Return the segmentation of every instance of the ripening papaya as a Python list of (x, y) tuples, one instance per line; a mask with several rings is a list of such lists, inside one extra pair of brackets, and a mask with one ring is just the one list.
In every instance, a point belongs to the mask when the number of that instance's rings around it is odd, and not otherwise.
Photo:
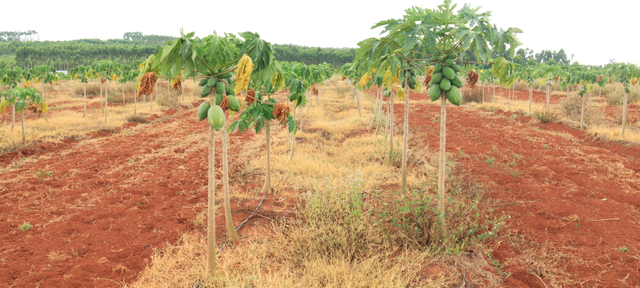
[(208, 101), (204, 101), (206, 102), (201, 103), (198, 109), (197, 114), (199, 120), (201, 121), (207, 118), (207, 114), (210, 107), (210, 105)]
[(215, 105), (215, 106), (210, 107), (207, 114), (208, 121), (211, 127), (217, 131), (219, 131), (224, 125), (226, 120), (225, 117), (224, 111), (219, 106)]
[(453, 86), (445, 93), (447, 94), (447, 98), (449, 101), (451, 103), (457, 106), (460, 106), (461, 104), (461, 93), (459, 89), (457, 87)]
[(239, 102), (235, 96), (228, 96), (229, 103), (228, 105), (228, 109), (235, 112), (241, 111), (240, 110), (241, 107)]
[(439, 99), (441, 95), (442, 91), (438, 85), (432, 85), (429, 92), (429, 96), (432, 101), (435, 101)]

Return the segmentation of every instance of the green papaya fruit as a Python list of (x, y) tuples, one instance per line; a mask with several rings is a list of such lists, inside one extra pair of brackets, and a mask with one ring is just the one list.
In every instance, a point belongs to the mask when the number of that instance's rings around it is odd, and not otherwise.
[(216, 83), (216, 79), (214, 78), (210, 78), (207, 82), (207, 86), (214, 86)]
[(209, 108), (207, 115), (208, 121), (211, 127), (217, 131), (219, 131), (224, 125), (226, 120), (225, 117), (224, 111), (220, 107), (216, 105)]
[(443, 78), (439, 85), (442, 90), (445, 91), (449, 91), (452, 86), (451, 87), (451, 83), (449, 79)]
[(458, 55), (457, 53), (453, 53), (449, 54), (447, 58), (450, 59), (455, 59), (459, 56)]
[(631, 92), (629, 87), (625, 87), (625, 91), (626, 93), (630, 93)]
[(227, 79), (231, 78), (233, 74), (231, 73), (233, 72), (230, 72), (223, 74), (217, 77), (220, 79)]
[(442, 91), (438, 85), (432, 85), (429, 92), (429, 96), (432, 101), (434, 101), (438, 100), (441, 95)]
[(461, 68), (457, 65), (454, 64), (451, 68), (453, 69), (453, 71), (457, 73), (461, 71)]
[(451, 67), (455, 65), (455, 62), (451, 59), (446, 59), (448, 60), (444, 61), (445, 66), (450, 67)]
[(459, 89), (457, 87), (453, 86), (452, 86), (449, 91), (446, 92), (447, 98), (449, 101), (451, 103), (457, 106), (460, 106), (462, 98), (461, 97), (461, 93)]
[(207, 97), (210, 93), (212, 89), (212, 88), (213, 87), (209, 86), (206, 85), (202, 87), (201, 92), (200, 94), (201, 98)]
[(387, 91), (385, 88), (384, 92), (383, 96), (384, 94), (384, 97), (388, 97), (390, 93), (388, 89)]
[(445, 78), (451, 80), (453, 80), (456, 75), (453, 69), (449, 67), (444, 67), (442, 73)]
[(235, 92), (233, 88), (229, 85), (225, 85), (225, 89), (227, 96), (235, 96)]
[(431, 86), (438, 85), (441, 81), (443, 78), (443, 73), (439, 72), (432, 74), (431, 84), (430, 84)]
[(235, 96), (228, 96), (229, 100), (228, 109), (235, 112), (239, 112), (241, 107), (239, 102)]
[(405, 78), (406, 77), (401, 77), (401, 87), (403, 87), (404, 88), (406, 83)]
[(439, 59), (440, 62), (445, 62), (446, 58), (444, 56), (440, 56)]
[(225, 83), (221, 81), (217, 81), (219, 82), (216, 82), (216, 93), (218, 94), (222, 94), (220, 95), (224, 94), (225, 88), (224, 89)]
[(439, 56), (433, 55), (435, 56), (433, 56), (428, 60), (433, 61), (439, 61)]
[(216, 99), (216, 105), (218, 105), (219, 106), (223, 98), (222, 94), (217, 94), (215, 95)]
[(434, 68), (433, 73), (440, 72), (442, 71), (443, 67), (444, 66), (440, 63), (439, 63), (437, 64), (436, 64)]
[(458, 75), (455, 75), (454, 79), (451, 80), (451, 84), (456, 87), (459, 88), (461, 88), (463, 85), (463, 83), (461, 79)]
[(417, 85), (417, 78), (415, 76), (411, 76), (409, 79), (409, 88), (411, 89), (415, 89)]
[(210, 105), (208, 101), (204, 101), (206, 102), (201, 103), (198, 109), (197, 114), (199, 120), (201, 121), (207, 118), (207, 114), (210, 107)]
[(207, 84), (208, 80), (206, 77), (205, 79), (201, 79), (198, 85), (201, 87)]

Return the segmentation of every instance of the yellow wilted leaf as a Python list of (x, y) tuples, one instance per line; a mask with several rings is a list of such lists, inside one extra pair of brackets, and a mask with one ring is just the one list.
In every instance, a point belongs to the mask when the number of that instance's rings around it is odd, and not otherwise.
[(401, 87), (400, 86), (397, 90), (397, 97), (402, 100), (405, 100), (405, 92), (403, 88)]
[(366, 73), (361, 77), (360, 82), (360, 86), (363, 87), (367, 84), (372, 80), (372, 74)]
[(114, 74), (111, 75), (112, 80), (117, 82), (119, 78)]
[(417, 81), (416, 86), (414, 90), (415, 93), (416, 91), (416, 93), (420, 91), (425, 87), (423, 86), (421, 81)]
[(243, 90), (247, 90), (249, 85), (250, 79), (253, 69), (253, 63), (250, 57), (244, 54), (239, 61), (237, 66), (238, 70), (236, 77), (235, 89), (234, 90), (237, 95)]
[(431, 67), (427, 68), (427, 74), (432, 74), (434, 69), (434, 66), (429, 66)]
[(40, 80), (37, 76), (33, 82), (35, 84), (39, 84), (40, 82)]
[(395, 81), (395, 80), (392, 73), (390, 69), (390, 67), (388, 67), (386, 72), (384, 73), (383, 80), (383, 84), (388, 88), (386, 89), (391, 90)]
[(2, 100), (4, 101), (0, 102), (0, 114), (4, 114), (8, 105), (9, 104), (7, 100)]
[(29, 81), (25, 81), (24, 88), (29, 88), (31, 84), (31, 82)]
[(45, 114), (48, 112), (48, 107), (44, 101), (40, 101), (39, 106), (41, 112)]

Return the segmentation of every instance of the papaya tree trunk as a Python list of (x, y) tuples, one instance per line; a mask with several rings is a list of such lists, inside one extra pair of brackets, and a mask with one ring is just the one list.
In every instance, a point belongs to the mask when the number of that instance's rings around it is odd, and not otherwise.
[(103, 84), (100, 80), (100, 107), (102, 111), (104, 111), (103, 104)]
[(86, 83), (83, 83), (84, 95), (84, 105), (83, 116), (81, 117), (85, 117), (86, 113), (87, 106), (87, 102), (86, 87)]
[[(289, 157), (287, 161), (288, 164), (292, 159), (294, 154), (294, 153), (296, 141), (295, 133), (294, 135), (292, 132), (291, 137), (291, 149)], [(295, 119), (295, 114), (296, 108), (294, 103), (294, 110), (293, 108), (294, 113), (294, 117)]]
[(627, 94), (625, 90), (623, 93), (623, 112), (622, 119), (621, 136), (624, 136), (625, 128), (627, 120), (627, 112), (628, 92)]
[(377, 113), (379, 97), (379, 89), (375, 96), (375, 100), (373, 114), (370, 125), (368, 125), (372, 128), (374, 127), (375, 121), (377, 117)]
[(268, 122), (267, 121), (265, 129), (266, 139), (267, 160), (266, 169), (266, 177), (264, 185), (260, 193), (266, 193), (271, 190), (271, 186), (270, 167), (270, 154), (271, 150), (270, 141), (270, 123)]
[(230, 203), (229, 180), (228, 155), (228, 144), (227, 125), (225, 124), (222, 128), (222, 146), (223, 160), (222, 158), (223, 172), (224, 206), (225, 220), (227, 231), (230, 241), (235, 244), (239, 243), (239, 239), (236, 232), (231, 213)]
[(508, 92), (508, 98), (509, 96), (508, 102), (509, 100), (508, 105), (508, 110), (511, 111), (511, 102), (512, 94), (513, 94), (511, 89), (507, 88)]
[(406, 77), (405, 81), (406, 91), (405, 95), (404, 112), (403, 138), (402, 155), (402, 164), (401, 185), (401, 189), (403, 194), (407, 192), (407, 171), (408, 149), (409, 127), (409, 96), (410, 92), (409, 85), (409, 76), (404, 76)]
[(394, 93), (390, 90), (390, 110), (388, 118), (389, 118), (389, 153), (387, 159), (387, 164), (390, 165), (394, 162), (392, 160), (393, 152), (393, 147), (394, 139), (393, 141), (394, 131), (394, 97), (395, 97)]
[(362, 117), (361, 110), (361, 93), (360, 89), (358, 89), (356, 90), (357, 98), (357, 105), (359, 116), (360, 117)]
[(438, 180), (438, 191), (437, 208), (439, 221), (443, 229), (445, 222), (445, 187), (446, 165), (446, 97), (446, 92), (443, 91), (440, 97), (441, 99), (440, 131), (439, 161)]
[(529, 116), (531, 116), (531, 104), (533, 101), (533, 83), (530, 83), (529, 86)]
[[(209, 135), (208, 176), (208, 207), (207, 211), (208, 215), (207, 226), (207, 243), (208, 253), (207, 257), (208, 271), (211, 277), (215, 277), (216, 259), (216, 245), (215, 222), (215, 155), (215, 131), (209, 124)], [(215, 100), (211, 99), (211, 105), (215, 105)]]
[(378, 94), (377, 111), (376, 116), (377, 118), (376, 123), (377, 121), (375, 133), (377, 135), (378, 132), (380, 127), (382, 115), (383, 115), (382, 109), (383, 105), (383, 99), (381, 91), (380, 93), (381, 88), (378, 88)]
[(580, 124), (580, 128), (583, 129), (584, 129), (584, 111), (585, 101), (584, 97), (580, 97), (582, 98), (581, 105), (581, 111)]
[(24, 114), (24, 109), (21, 114), (22, 133), (22, 142), (23, 146), (26, 145), (26, 133), (25, 129)]

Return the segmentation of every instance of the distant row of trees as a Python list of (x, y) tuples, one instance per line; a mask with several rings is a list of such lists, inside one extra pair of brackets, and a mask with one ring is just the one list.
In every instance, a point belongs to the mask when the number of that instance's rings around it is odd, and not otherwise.
[(33, 30), (30, 30), (26, 31), (0, 31), (0, 42), (21, 41), (36, 41), (40, 38), (39, 37), (37, 32)]
[(347, 63), (352, 62), (355, 58), (356, 48), (331, 48), (311, 47), (301, 46), (290, 44), (274, 44), (272, 45), (276, 58), (282, 61), (299, 62), (307, 65), (320, 64), (325, 62), (331, 64), (335, 67), (339, 67)]

